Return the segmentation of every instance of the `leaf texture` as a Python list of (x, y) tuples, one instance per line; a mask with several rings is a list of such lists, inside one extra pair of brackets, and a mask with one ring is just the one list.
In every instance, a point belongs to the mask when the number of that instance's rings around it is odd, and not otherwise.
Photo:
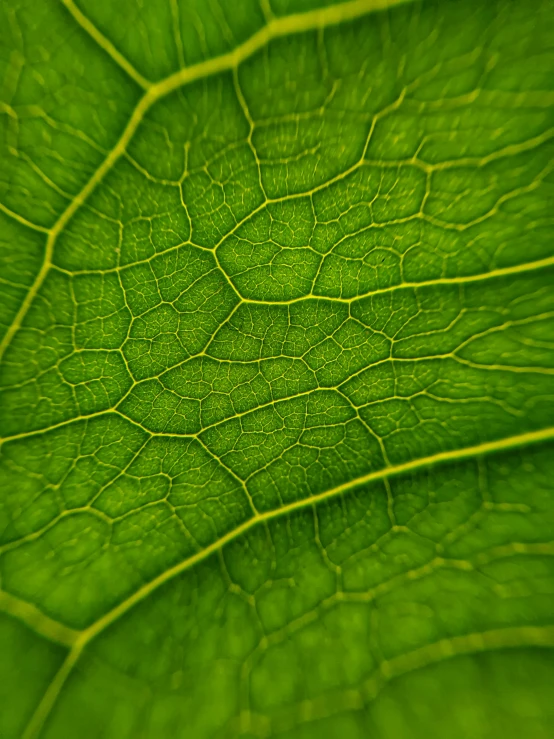
[(552, 726), (554, 619), (554, 260), (553, 245), (554, 15), (549, 0), (427, 0), (417, 3), (388, 0), (121, 0), (6, 0), (0, 9), (0, 587), (0, 736), (6, 739), (343, 738), (546, 739)]

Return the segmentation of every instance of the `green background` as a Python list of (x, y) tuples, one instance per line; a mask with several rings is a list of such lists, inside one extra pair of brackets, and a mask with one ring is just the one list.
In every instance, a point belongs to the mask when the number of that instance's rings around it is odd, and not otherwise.
[(134, 0), (110, 1), (6, 0), (0, 8), (0, 690), (1, 739), (360, 738), (546, 739), (554, 722), (554, 451), (554, 257), (553, 250), (554, 12), (549, 0), (445, 0), (402, 3), (383, 0)]

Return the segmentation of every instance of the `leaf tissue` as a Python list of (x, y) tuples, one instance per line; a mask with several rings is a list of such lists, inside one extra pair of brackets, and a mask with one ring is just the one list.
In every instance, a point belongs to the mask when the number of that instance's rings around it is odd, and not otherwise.
[(554, 723), (554, 7), (546, 0), (3, 0), (0, 18), (0, 738), (20, 739), (548, 739)]

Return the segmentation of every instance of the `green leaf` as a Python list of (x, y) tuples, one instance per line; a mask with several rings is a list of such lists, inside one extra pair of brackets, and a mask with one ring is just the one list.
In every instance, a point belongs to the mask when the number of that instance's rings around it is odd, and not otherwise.
[(5, 0), (0, 7), (0, 359), (0, 736), (4, 739), (214, 739), (218, 738), (344, 739), (546, 739), (552, 726), (554, 619), (554, 258), (553, 245), (554, 17), (549, 0), (428, 0), (424, 2), (303, 0)]

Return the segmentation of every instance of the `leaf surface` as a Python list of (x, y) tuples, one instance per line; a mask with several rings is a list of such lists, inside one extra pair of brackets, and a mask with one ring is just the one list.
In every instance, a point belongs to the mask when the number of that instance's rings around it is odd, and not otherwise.
[(394, 2), (390, 0), (220, 0), (7, 2), (0, 8), (0, 285), (0, 700), (0, 736), (10, 739), (328, 738), (547, 738), (553, 719), (554, 555), (554, 256), (552, 247), (554, 26), (551, 2), (540, 0)]

